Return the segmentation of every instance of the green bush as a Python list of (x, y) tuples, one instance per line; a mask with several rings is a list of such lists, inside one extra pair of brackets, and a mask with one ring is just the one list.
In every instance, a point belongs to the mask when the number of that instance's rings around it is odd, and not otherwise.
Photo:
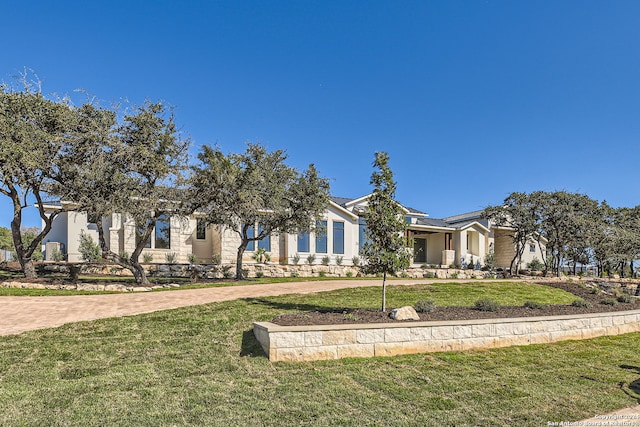
[(490, 299), (483, 299), (479, 300), (474, 303), (474, 307), (476, 310), (488, 312), (496, 312), (498, 311), (500, 307), (499, 303), (496, 302)]
[(592, 288), (591, 288), (589, 292), (596, 295), (600, 293), (600, 289), (596, 287)]
[(544, 263), (543, 263), (535, 257), (527, 265), (527, 269), (531, 271), (541, 271), (544, 267)]
[(324, 256), (321, 261), (322, 263), (322, 265), (327, 266), (330, 264), (330, 257), (328, 256)]
[(258, 272), (256, 272), (256, 276), (257, 278), (261, 278), (264, 277), (264, 272), (260, 271)]
[(168, 264), (172, 264), (176, 263), (177, 259), (177, 254), (174, 252), (170, 252), (172, 253), (168, 253), (165, 255), (165, 259)]
[(98, 244), (93, 240), (93, 238), (82, 230), (81, 229), (79, 240), (79, 244), (78, 251), (80, 252), (82, 260), (89, 262), (96, 262), (100, 260), (101, 254), (100, 248)]
[(617, 301), (621, 303), (631, 303), (633, 302), (633, 298), (631, 295), (627, 294), (622, 294), (617, 297)]
[(352, 259), (352, 264), (355, 266), (359, 266), (360, 264), (360, 258), (358, 256), (354, 256)]
[(546, 306), (545, 305), (538, 302), (532, 301), (526, 301), (523, 306), (530, 309), (542, 309)]
[(618, 303), (617, 299), (613, 298), (606, 298), (599, 302), (602, 304), (606, 305), (610, 305), (612, 306), (617, 304)]
[(300, 257), (299, 254), (296, 253), (292, 258), (292, 262), (294, 265), (298, 265), (299, 261), (300, 261)]
[(216, 265), (220, 265), (222, 260), (221, 258), (221, 254), (213, 254), (212, 257), (212, 264)]
[(336, 256), (336, 260), (335, 258), (336, 265), (341, 266), (343, 263), (343, 256)]
[(415, 311), (419, 313), (430, 313), (434, 311), (436, 307), (434, 301), (430, 300), (426, 300), (422, 299), (423, 300), (418, 300), (414, 306)]
[(350, 271), (346, 273), (346, 277), (350, 278), (353, 277), (353, 272)]
[(299, 273), (296, 271), (292, 271), (290, 275), (290, 277), (294, 277), (295, 278), (299, 277)]
[(319, 273), (319, 277), (326, 277), (326, 272), (324, 271), (320, 271)]
[(194, 254), (192, 253), (188, 255), (188, 262), (191, 264), (196, 264), (198, 260), (197, 256)]
[(308, 264), (311, 265), (315, 262), (316, 256), (315, 254), (309, 254), (306, 259)]
[(434, 278), (437, 276), (432, 272), (425, 272), (423, 276), (425, 278)]
[(144, 253), (143, 256), (143, 262), (146, 263), (151, 263), (153, 260), (153, 254), (149, 253)]
[(593, 305), (589, 302), (583, 299), (575, 299), (571, 304), (571, 306), (582, 308), (591, 308), (592, 306)]

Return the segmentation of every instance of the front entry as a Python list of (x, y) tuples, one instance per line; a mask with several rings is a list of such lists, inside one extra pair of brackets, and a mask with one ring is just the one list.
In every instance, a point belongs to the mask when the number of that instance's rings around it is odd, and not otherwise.
[(413, 248), (414, 250), (413, 259), (413, 263), (426, 263), (427, 257), (427, 243), (426, 239), (418, 238), (414, 238), (414, 244)]

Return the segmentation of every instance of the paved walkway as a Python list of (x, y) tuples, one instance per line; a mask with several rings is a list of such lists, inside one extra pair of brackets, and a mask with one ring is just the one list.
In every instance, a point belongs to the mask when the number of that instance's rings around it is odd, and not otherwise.
[[(379, 281), (363, 280), (333, 280), (329, 281), (294, 282), (254, 285), (233, 286), (197, 289), (187, 289), (171, 291), (98, 295), (48, 296), (42, 297), (13, 296), (0, 296), (0, 335), (10, 335), (32, 330), (59, 326), (68, 323), (114, 317), (127, 316), (181, 307), (246, 298), (298, 293), (308, 293), (348, 288), (380, 285)], [(405, 285), (437, 282), (433, 280), (415, 280), (407, 279), (400, 282), (390, 281), (392, 285), (401, 284)]]

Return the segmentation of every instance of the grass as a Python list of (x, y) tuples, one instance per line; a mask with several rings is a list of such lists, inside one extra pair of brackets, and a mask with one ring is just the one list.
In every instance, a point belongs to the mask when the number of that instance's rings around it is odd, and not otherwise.
[[(640, 398), (640, 363), (637, 350), (640, 334), (495, 350), (299, 363), (270, 363), (251, 334), (251, 322), (268, 320), (279, 314), (301, 308), (310, 309), (350, 306), (378, 307), (380, 298), (379, 286), (305, 295), (292, 295), (218, 303), (135, 316), (71, 324), (56, 328), (0, 338), (0, 425), (123, 425), (251, 425), (342, 425), (346, 426), (387, 425), (393, 426), (496, 425), (540, 426), (552, 422), (579, 420), (636, 403)], [(503, 304), (521, 304), (528, 300), (552, 303), (572, 298), (560, 290), (525, 284), (462, 284), (440, 283), (426, 286), (391, 286), (388, 291), (389, 306), (416, 302), (416, 297), (433, 299), (438, 304), (470, 304), (480, 297), (491, 298)]]

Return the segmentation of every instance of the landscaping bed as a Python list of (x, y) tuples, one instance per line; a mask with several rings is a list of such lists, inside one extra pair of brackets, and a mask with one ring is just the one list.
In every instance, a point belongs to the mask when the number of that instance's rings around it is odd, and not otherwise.
[[(597, 282), (580, 284), (559, 281), (555, 282), (545, 282), (539, 284), (560, 289), (575, 295), (577, 299), (581, 299), (589, 303), (587, 307), (579, 307), (571, 305), (544, 305), (539, 308), (530, 308), (523, 306), (500, 306), (497, 311), (482, 311), (470, 306), (438, 306), (431, 313), (418, 313), (421, 321), (471, 320), (477, 319), (533, 317), (583, 314), (633, 310), (639, 308), (640, 304), (637, 298), (632, 299), (630, 303), (617, 302), (613, 305), (602, 302), (612, 303), (615, 298), (611, 286), (607, 283), (606, 290), (601, 290)], [(321, 310), (300, 312), (281, 315), (270, 321), (273, 323), (282, 326), (326, 325), (337, 324), (395, 323), (408, 321), (397, 321), (390, 318), (389, 313), (371, 309), (342, 309), (340, 310)], [(593, 293), (595, 289), (599, 289), (599, 293)]]

